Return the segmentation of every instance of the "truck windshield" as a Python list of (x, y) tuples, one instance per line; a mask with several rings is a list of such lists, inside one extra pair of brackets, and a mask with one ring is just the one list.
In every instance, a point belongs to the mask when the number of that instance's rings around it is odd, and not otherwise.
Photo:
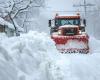
[(80, 19), (56, 19), (55, 22), (56, 27), (57, 26), (70, 25), (80, 25)]

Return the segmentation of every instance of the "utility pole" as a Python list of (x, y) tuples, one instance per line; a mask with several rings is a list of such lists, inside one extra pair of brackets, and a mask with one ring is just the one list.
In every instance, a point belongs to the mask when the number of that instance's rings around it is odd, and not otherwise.
[[(85, 18), (87, 14), (87, 5), (86, 0), (84, 0), (84, 5), (83, 5), (85, 13)], [(81, 4), (81, 6), (82, 6), (82, 5)]]
[(96, 5), (89, 3), (88, 5), (86, 1), (87, 0), (84, 0), (84, 3), (82, 4), (77, 5), (73, 5), (73, 7), (84, 7), (84, 15), (86, 19), (87, 16), (87, 7), (95, 6)]

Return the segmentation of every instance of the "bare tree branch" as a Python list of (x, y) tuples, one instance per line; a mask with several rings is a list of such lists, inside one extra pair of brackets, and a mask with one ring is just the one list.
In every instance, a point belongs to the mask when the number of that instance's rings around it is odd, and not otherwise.
[(14, 26), (16, 32), (16, 28), (17, 29), (15, 24), (13, 18), (12, 18), (10, 13), (8, 13), (9, 17), (12, 22)]
[(22, 11), (27, 9), (29, 6), (28, 4), (27, 6), (23, 8), (18, 10), (13, 17), (14, 19), (18, 14), (18, 13)]

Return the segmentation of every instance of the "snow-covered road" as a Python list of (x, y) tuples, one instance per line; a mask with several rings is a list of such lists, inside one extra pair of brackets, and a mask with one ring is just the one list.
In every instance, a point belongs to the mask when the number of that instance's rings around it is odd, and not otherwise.
[(61, 54), (57, 51), (53, 41), (48, 36), (47, 34), (43, 33), (39, 33), (35, 31), (36, 32), (31, 32), (27, 34), (24, 34), (19, 37), (16, 37), (8, 38), (1, 35), (0, 38), (0, 76), (0, 80), (100, 80), (100, 59), (100, 41), (92, 37), (90, 39), (90, 44), (91, 52), (88, 54)]

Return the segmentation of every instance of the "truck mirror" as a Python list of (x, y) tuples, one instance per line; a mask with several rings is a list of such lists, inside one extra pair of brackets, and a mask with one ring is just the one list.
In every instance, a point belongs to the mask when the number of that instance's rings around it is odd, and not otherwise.
[(51, 20), (49, 20), (49, 27), (51, 27)]
[(86, 19), (83, 19), (83, 23), (85, 27), (86, 25)]

